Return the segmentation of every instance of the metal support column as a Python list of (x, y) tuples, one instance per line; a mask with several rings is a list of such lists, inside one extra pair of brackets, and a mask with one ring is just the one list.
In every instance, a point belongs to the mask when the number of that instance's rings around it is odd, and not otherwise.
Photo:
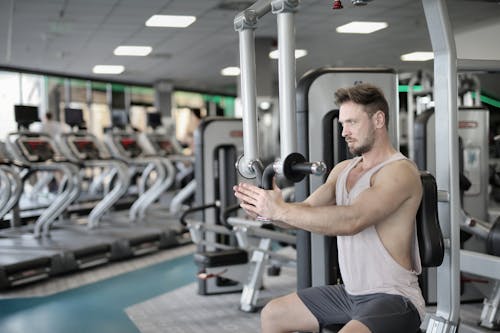
[(431, 317), (426, 331), (440, 333), (457, 332), (459, 317), (460, 295), (459, 224), (460, 213), (459, 190), (458, 150), (457, 139), (458, 135), (457, 106), (457, 66), (456, 49), (445, 0), (422, 0), (424, 10), (434, 54), (434, 77), (436, 124), (442, 124), (436, 127), (436, 142), (444, 143), (436, 146), (436, 177), (438, 188), (444, 198), (438, 203), (439, 218), (445, 242), (445, 255), (443, 263), (438, 269), (437, 302), (436, 314)]

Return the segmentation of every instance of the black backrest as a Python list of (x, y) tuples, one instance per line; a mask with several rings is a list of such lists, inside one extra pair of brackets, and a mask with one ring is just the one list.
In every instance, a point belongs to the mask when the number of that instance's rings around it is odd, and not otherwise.
[(444, 243), (442, 233), (439, 224), (437, 206), (437, 187), (435, 179), (431, 174), (422, 170), (420, 174), (422, 183), (423, 191), (422, 201), (418, 210), (416, 220), (417, 232), (421, 261), (423, 267), (436, 267), (441, 265), (444, 257)]

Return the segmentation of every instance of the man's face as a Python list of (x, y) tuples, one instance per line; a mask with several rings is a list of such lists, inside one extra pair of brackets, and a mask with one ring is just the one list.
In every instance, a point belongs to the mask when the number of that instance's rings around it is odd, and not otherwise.
[(370, 116), (363, 110), (363, 106), (350, 101), (344, 103), (340, 106), (339, 121), (343, 125), (342, 135), (345, 139), (351, 154), (360, 155), (371, 150), (375, 141), (375, 126)]

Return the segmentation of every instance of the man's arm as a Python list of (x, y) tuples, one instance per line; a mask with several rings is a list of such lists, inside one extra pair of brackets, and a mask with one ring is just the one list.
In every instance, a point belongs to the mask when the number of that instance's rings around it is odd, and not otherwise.
[(384, 220), (400, 208), (410, 197), (420, 201), (421, 193), (421, 185), (418, 171), (408, 161), (399, 161), (387, 165), (372, 177), (372, 186), (361, 193), (350, 206), (342, 206), (328, 205), (312, 206), (304, 204), (294, 205), (283, 202), (275, 201), (273, 197), (267, 195), (266, 191), (259, 189), (261, 192), (250, 194), (255, 196), (246, 208), (256, 214), (284, 222), (294, 227), (321, 234), (332, 235), (350, 235), (355, 234), (369, 226)]
[[(276, 186), (273, 186), (273, 190), (264, 190), (250, 184), (243, 183), (233, 187), (236, 196), (241, 202), (241, 206), (250, 217), (255, 218), (259, 216), (267, 217), (269, 215), (261, 215), (256, 212), (254, 201), (260, 193), (262, 202), (267, 206), (266, 210), (273, 210), (281, 204), (285, 204), (293, 207), (298, 210), (310, 207), (316, 207), (330, 205), (335, 205), (335, 189), (338, 176), (348, 163), (350, 161), (343, 161), (335, 166), (330, 173), (325, 183), (313, 192), (307, 199), (302, 202), (286, 203), (282, 200), (281, 190)], [(273, 219), (273, 223), (283, 228), (298, 228), (282, 220)]]

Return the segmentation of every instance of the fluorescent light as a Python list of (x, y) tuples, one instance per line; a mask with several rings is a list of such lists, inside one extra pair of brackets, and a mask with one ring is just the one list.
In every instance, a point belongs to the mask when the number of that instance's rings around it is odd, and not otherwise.
[(221, 75), (226, 76), (236, 76), (240, 75), (240, 68), (238, 67), (226, 67), (221, 70)]
[(120, 65), (97, 65), (93, 67), (93, 73), (98, 74), (120, 74), (124, 72), (124, 66)]
[(410, 53), (401, 55), (401, 60), (404, 61), (426, 61), (430, 60), (434, 58), (433, 53), (434, 52), (414, 52)]
[(187, 27), (197, 20), (195, 16), (168, 15), (153, 15), (146, 21), (145, 25), (149, 27), (166, 27), (183, 28)]
[(358, 21), (354, 21), (347, 24), (337, 27), (336, 30), (339, 33), (351, 33), (368, 34), (388, 27), (388, 24), (385, 22), (370, 22)]
[[(296, 49), (295, 52), (295, 58), (297, 59), (306, 56), (308, 53), (308, 51), (304, 49)], [(272, 59), (278, 59), (279, 57), (279, 50), (274, 50), (269, 53), (269, 57)]]
[(266, 111), (270, 109), (271, 105), (272, 104), (268, 101), (262, 101), (261, 103), (260, 101), (259, 108), (262, 110)]
[(114, 51), (114, 55), (119, 56), (146, 56), (151, 53), (152, 49), (152, 47), (148, 46), (118, 46)]

